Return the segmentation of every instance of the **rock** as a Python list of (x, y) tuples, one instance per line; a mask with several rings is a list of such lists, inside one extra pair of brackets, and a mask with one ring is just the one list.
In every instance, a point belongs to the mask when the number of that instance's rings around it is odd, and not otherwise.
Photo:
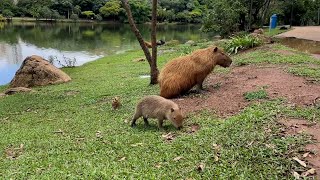
[(65, 73), (51, 64), (40, 56), (33, 55), (26, 58), (19, 69), (16, 73), (14, 78), (11, 82), (9, 87), (25, 87), (42, 86), (50, 84), (55, 84), (67, 82), (71, 80), (71, 78)]
[(188, 44), (192, 46), (193, 45), (195, 45), (195, 41), (191, 40), (188, 41), (184, 44)]
[(5, 97), (7, 95), (3, 93), (0, 93), (0, 98), (3, 97)]
[(23, 87), (14, 87), (16, 88), (11, 88), (7, 89), (4, 93), (6, 95), (10, 95), (22, 92), (28, 92), (32, 91), (32, 89)]
[(261, 28), (257, 29), (256, 28), (253, 32), (253, 33), (260, 34), (264, 34), (264, 30)]

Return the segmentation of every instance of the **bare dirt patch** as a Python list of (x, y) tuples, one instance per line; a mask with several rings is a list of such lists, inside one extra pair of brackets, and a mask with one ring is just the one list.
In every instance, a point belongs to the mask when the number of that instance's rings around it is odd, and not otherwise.
[(315, 169), (316, 169), (317, 177), (319, 180), (320, 178), (320, 125), (314, 122), (310, 122), (302, 119), (283, 119), (279, 121), (279, 122), (285, 126), (285, 134), (288, 135), (292, 135), (301, 133), (305, 133), (310, 135), (313, 137), (314, 143), (312, 144), (308, 144), (305, 148), (305, 152), (306, 152), (303, 156), (308, 163), (308, 167), (309, 166)]
[(287, 99), (289, 103), (298, 106), (305, 106), (312, 105), (316, 99), (320, 96), (320, 85), (310, 83), (302, 77), (295, 76), (284, 71), (284, 67), (275, 66), (261, 67), (250, 65), (251, 66), (234, 67), (229, 74), (215, 74), (213, 73), (208, 76), (204, 84), (206, 92), (199, 94), (190, 94), (174, 100), (182, 109), (186, 113), (205, 109), (214, 110), (219, 116), (229, 116), (237, 113), (251, 103), (244, 99), (244, 93), (252, 91), (256, 91), (263, 88), (267, 91), (269, 98), (283, 97)]

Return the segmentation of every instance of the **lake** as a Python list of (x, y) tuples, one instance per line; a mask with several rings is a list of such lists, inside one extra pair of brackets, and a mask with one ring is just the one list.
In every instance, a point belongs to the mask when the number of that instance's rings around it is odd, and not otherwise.
[[(140, 47), (128, 24), (104, 24), (82, 23), (48, 23), (21, 22), (9, 24), (0, 23), (0, 86), (10, 82), (23, 61), (27, 56), (36, 55), (42, 56), (46, 59), (53, 59), (56, 66), (60, 67), (75, 59), (75, 65), (78, 66), (90, 61), (92, 61), (104, 56), (125, 52), (129, 50), (137, 49)], [(195, 41), (201, 39), (207, 38), (207, 35), (199, 31), (200, 25), (177, 25), (169, 24), (167, 25), (158, 25), (157, 39), (161, 39), (165, 41), (177, 40), (183, 43), (189, 40)], [(146, 41), (150, 41), (150, 25), (138, 25), (139, 29)]]

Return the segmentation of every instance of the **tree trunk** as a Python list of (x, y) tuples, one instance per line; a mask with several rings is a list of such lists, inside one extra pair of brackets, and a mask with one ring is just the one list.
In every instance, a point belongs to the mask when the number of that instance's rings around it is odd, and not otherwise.
[(157, 46), (156, 42), (157, 22), (157, 6), (158, 0), (153, 0), (152, 5), (152, 17), (151, 34), (152, 52), (151, 70), (151, 80), (150, 84), (157, 84), (158, 80), (158, 77), (159, 71), (157, 67)]
[[(142, 49), (149, 64), (151, 69), (150, 74), (151, 78), (150, 79), (150, 84), (156, 84), (157, 82), (158, 71), (156, 62), (153, 62), (153, 59), (148, 49), (145, 44), (142, 36), (140, 32), (136, 26), (134, 21), (133, 18), (130, 7), (128, 3), (128, 0), (121, 0), (128, 17), (128, 21), (130, 25), (131, 29), (134, 33)], [(156, 48), (155, 51), (156, 53)], [(154, 53), (154, 50), (153, 51)]]

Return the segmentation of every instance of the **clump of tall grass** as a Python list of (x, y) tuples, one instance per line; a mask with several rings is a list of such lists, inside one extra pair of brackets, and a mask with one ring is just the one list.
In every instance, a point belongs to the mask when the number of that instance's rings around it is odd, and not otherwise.
[(261, 39), (252, 35), (248, 34), (249, 35), (239, 35), (232, 37), (231, 38), (231, 39), (223, 44), (223, 46), (226, 52), (227, 52), (230, 54), (237, 54), (239, 51), (249, 49), (260, 45), (264, 42)]

